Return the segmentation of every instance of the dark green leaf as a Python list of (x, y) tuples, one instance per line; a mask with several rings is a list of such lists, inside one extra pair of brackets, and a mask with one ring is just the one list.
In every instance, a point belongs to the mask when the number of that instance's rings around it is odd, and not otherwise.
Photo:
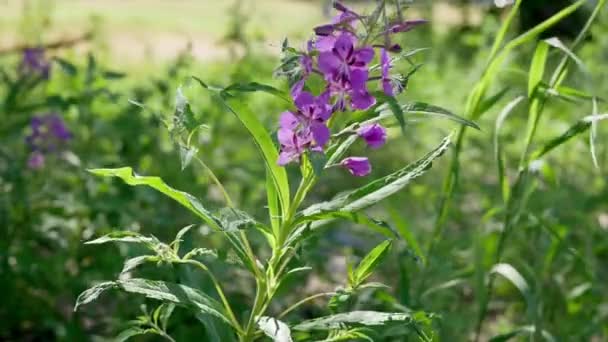
[(355, 269), (353, 274), (355, 283), (350, 285), (356, 288), (364, 282), (372, 273), (378, 264), (385, 258), (389, 251), (392, 244), (392, 240), (386, 240), (377, 246), (368, 253), (361, 261), (356, 269)]
[(223, 308), (221, 304), (207, 295), (197, 290), (184, 285), (152, 280), (133, 278), (135, 279), (120, 280), (113, 282), (107, 282), (96, 286), (82, 293), (78, 298), (75, 307), (75, 311), (80, 306), (89, 303), (98, 298), (100, 294), (107, 290), (115, 288), (124, 290), (129, 293), (134, 293), (143, 295), (148, 298), (174, 303), (178, 305), (186, 307), (198, 313), (205, 313), (220, 319), (229, 324), (230, 320), (226, 316)]
[(68, 61), (58, 57), (53, 57), (53, 61), (57, 62), (62, 70), (63, 71), (67, 74), (71, 76), (73, 76), (77, 74), (78, 70), (76, 66)]

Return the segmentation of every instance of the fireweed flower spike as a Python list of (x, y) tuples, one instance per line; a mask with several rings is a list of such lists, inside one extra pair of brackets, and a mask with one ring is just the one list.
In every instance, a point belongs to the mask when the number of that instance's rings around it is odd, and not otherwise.
[(382, 125), (375, 123), (370, 125), (362, 126), (356, 133), (362, 138), (363, 138), (369, 147), (375, 149), (382, 147), (385, 144), (387, 135), (386, 130)]
[(339, 165), (345, 168), (353, 175), (359, 177), (368, 176), (371, 172), (372, 168), (368, 158), (364, 157), (348, 157), (343, 160)]

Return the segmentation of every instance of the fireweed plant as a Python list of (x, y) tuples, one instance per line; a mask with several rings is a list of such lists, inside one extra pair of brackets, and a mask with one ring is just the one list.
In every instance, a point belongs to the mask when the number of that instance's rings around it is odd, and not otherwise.
[[(302, 52), (283, 43), (283, 58), (276, 74), (289, 78), (290, 87), (289, 97), (281, 90), (260, 83), (237, 84), (224, 88), (210, 86), (198, 78), (193, 78), (240, 120), (252, 136), (265, 162), (268, 222), (261, 222), (235, 207), (227, 192), (212, 171), (205, 167), (211, 178), (223, 192), (227, 208), (211, 211), (192, 195), (169, 187), (161, 178), (135, 175), (131, 168), (90, 170), (95, 175), (120, 178), (128, 184), (149, 186), (175, 200), (199, 217), (211, 229), (224, 235), (238, 262), (255, 280), (255, 297), (250, 308), (244, 312), (235, 312), (221, 283), (205, 262), (205, 258), (216, 258), (220, 253), (203, 248), (182, 251), (182, 239), (192, 226), (180, 230), (173, 242), (166, 244), (154, 237), (126, 231), (115, 232), (86, 243), (126, 242), (144, 245), (151, 253), (127, 260), (118, 280), (101, 283), (85, 291), (78, 298), (75, 309), (96, 299), (106, 290), (117, 289), (162, 301), (162, 305), (140, 317), (121, 335), (121, 339), (140, 334), (152, 333), (173, 340), (167, 332), (167, 323), (175, 305), (189, 309), (204, 325), (210, 339), (252, 341), (266, 337), (276, 341), (302, 341), (315, 340), (334, 341), (364, 339), (375, 340), (371, 336), (402, 336), (414, 334), (423, 340), (430, 340), (431, 314), (400, 307), (397, 312), (350, 311), (348, 302), (358, 291), (387, 287), (367, 280), (399, 236), (389, 226), (366, 215), (363, 210), (399, 191), (430, 168), (433, 160), (441, 156), (450, 146), (450, 136), (446, 137), (435, 149), (414, 163), (354, 190), (344, 192), (333, 199), (302, 209), (302, 204), (324, 171), (330, 168), (340, 168), (356, 177), (368, 176), (373, 168), (367, 156), (348, 155), (350, 147), (357, 141), (363, 141), (371, 150), (384, 146), (388, 134), (382, 124), (395, 116), (403, 129), (405, 113), (437, 115), (471, 126), (475, 125), (440, 108), (424, 104), (399, 104), (394, 97), (404, 90), (410, 75), (393, 74), (393, 63), (406, 59), (417, 51), (405, 51), (392, 41), (396, 35), (410, 30), (426, 21), (403, 19), (403, 6), (398, 2), (381, 1), (369, 15), (362, 15), (337, 2), (333, 6), (339, 13), (329, 24), (315, 27), (314, 35)], [(348, 283), (336, 292), (314, 294), (279, 310), (275, 301), (285, 280), (294, 274), (310, 271), (297, 256), (300, 244), (334, 220), (344, 220), (368, 226), (388, 238), (369, 252), (357, 265), (348, 268)], [(129, 277), (143, 263), (185, 264), (207, 274), (215, 290), (213, 296), (183, 284)], [(255, 115), (236, 97), (237, 92), (267, 92), (282, 99), (291, 107), (279, 116), (276, 138), (280, 146), (276, 147), (272, 137)], [(181, 146), (183, 166), (198, 158), (190, 139), (200, 127), (187, 101), (178, 90), (175, 115), (171, 123), (171, 130)], [(298, 322), (291, 322), (288, 315), (310, 301), (327, 297), (331, 315)], [(251, 231), (261, 232), (272, 253), (256, 253), (249, 241)], [(299, 185), (292, 197), (286, 167), (299, 166)], [(382, 327), (382, 335), (375, 335), (373, 328)]]

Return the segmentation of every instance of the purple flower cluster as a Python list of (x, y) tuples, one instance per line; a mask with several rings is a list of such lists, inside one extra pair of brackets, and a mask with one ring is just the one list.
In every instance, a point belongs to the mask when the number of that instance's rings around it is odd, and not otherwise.
[(45, 162), (45, 154), (59, 152), (72, 137), (72, 134), (69, 130), (60, 116), (54, 113), (41, 116), (34, 116), (31, 120), (30, 127), (32, 132), (26, 138), (26, 142), (31, 151), (28, 161), (28, 167), (32, 169), (39, 169), (43, 167)]
[(48, 79), (50, 77), (50, 73), (51, 65), (45, 55), (45, 50), (42, 48), (26, 48), (23, 52), (20, 69), (23, 74), (29, 75), (33, 75), (38, 76), (44, 79)]
[[(390, 71), (392, 67), (389, 52), (401, 52), (399, 45), (391, 45), (389, 35), (408, 31), (424, 21), (419, 20), (397, 23), (385, 28), (381, 35), (385, 37), (385, 44), (380, 46), (371, 45), (370, 39), (362, 38), (357, 35), (357, 23), (366, 19), (339, 2), (335, 2), (334, 7), (339, 13), (330, 24), (315, 27), (315, 37), (308, 42), (306, 51), (299, 58), (301, 78), (296, 81), (291, 90), (296, 109), (282, 113), (278, 133), (278, 140), (281, 146), (278, 164), (282, 166), (292, 162), (298, 162), (302, 154), (308, 151), (322, 153), (332, 137), (328, 122), (335, 113), (353, 110), (367, 110), (376, 104), (376, 99), (367, 87), (370, 81), (380, 80), (379, 88), (388, 96), (394, 96), (402, 90), (402, 86), (391, 78)], [(367, 144), (371, 148), (380, 148), (386, 142), (386, 129), (379, 124), (371, 124), (359, 128), (357, 133)], [(348, 157), (339, 164), (356, 176), (365, 176), (371, 172), (371, 165), (366, 157)], [(316, 96), (304, 90), (306, 82), (313, 73), (319, 74), (324, 79), (325, 87), (321, 94)], [(378, 46), (380, 50), (380, 75), (370, 78), (370, 64), (375, 58)]]

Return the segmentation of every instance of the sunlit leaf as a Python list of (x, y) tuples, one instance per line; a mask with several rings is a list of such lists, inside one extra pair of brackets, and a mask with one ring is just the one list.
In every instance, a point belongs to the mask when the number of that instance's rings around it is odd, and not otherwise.
[(357, 287), (367, 279), (372, 273), (377, 265), (385, 258), (389, 251), (392, 244), (392, 240), (386, 240), (377, 246), (368, 253), (361, 261), (357, 267), (354, 271), (354, 284), (350, 284), (354, 287)]
[(104, 292), (110, 289), (120, 289), (129, 293), (141, 294), (148, 298), (169, 302), (191, 309), (198, 313), (206, 313), (222, 320), (230, 325), (230, 321), (226, 316), (223, 308), (221, 304), (207, 295), (197, 290), (184, 285), (160, 281), (156, 281), (144, 279), (133, 278), (133, 279), (120, 280), (113, 282), (108, 282), (100, 284), (82, 293), (78, 298), (75, 307), (75, 311), (82, 305), (87, 304), (95, 300)]
[(368, 326), (381, 326), (393, 323), (400, 324), (414, 323), (413, 315), (406, 313), (389, 313), (373, 311), (354, 311), (350, 312), (336, 314), (302, 322), (292, 327), (293, 330), (303, 331), (318, 330), (325, 330), (338, 329), (347, 326), (357, 325)]
[(269, 337), (275, 342), (292, 342), (291, 332), (289, 326), (283, 322), (274, 318), (270, 317), (263, 316), (258, 319), (257, 323), (259, 328), (265, 335)]

